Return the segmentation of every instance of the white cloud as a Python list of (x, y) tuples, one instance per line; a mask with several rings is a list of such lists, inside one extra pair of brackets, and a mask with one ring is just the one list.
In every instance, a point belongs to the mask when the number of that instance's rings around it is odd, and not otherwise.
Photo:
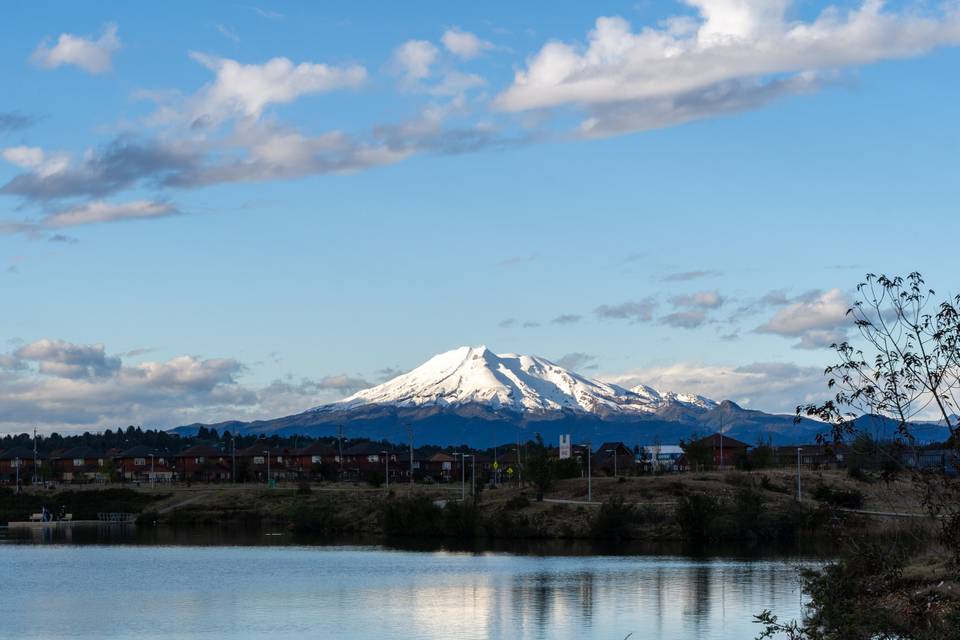
[(633, 322), (649, 322), (653, 318), (653, 313), (657, 306), (657, 302), (652, 297), (648, 297), (639, 301), (631, 301), (613, 305), (604, 304), (599, 306), (594, 309), (594, 314), (598, 317), (606, 319), (627, 319)]
[(748, 408), (777, 412), (792, 413), (799, 404), (825, 399), (829, 394), (822, 372), (822, 368), (801, 366), (791, 363), (779, 363), (761, 362), (741, 366), (729, 365), (710, 365), (694, 363), (680, 363), (634, 370), (622, 374), (601, 376), (605, 380), (626, 387), (645, 384), (661, 390), (699, 394), (720, 401), (729, 399)]
[(8, 162), (19, 167), (32, 170), (34, 174), (44, 178), (61, 172), (68, 168), (70, 163), (70, 154), (62, 153), (46, 154), (42, 148), (25, 146), (3, 148), (0, 155)]
[(526, 68), (516, 72), (513, 84), (496, 98), (495, 105), (509, 112), (573, 105), (587, 111), (579, 131), (585, 135), (606, 135), (663, 126), (757, 106), (778, 96), (816, 89), (822, 72), (886, 60), (920, 55), (936, 47), (960, 44), (960, 14), (950, 2), (941, 6), (939, 13), (885, 11), (881, 0), (867, 0), (848, 13), (831, 6), (810, 22), (788, 21), (784, 16), (790, 3), (783, 0), (687, 0), (699, 11), (699, 18), (666, 20), (663, 27), (636, 31), (621, 17), (599, 17), (586, 46), (551, 41), (528, 60)]
[(44, 68), (54, 68), (64, 65), (74, 65), (92, 74), (104, 73), (112, 69), (111, 55), (120, 48), (120, 42), (117, 36), (117, 26), (111, 22), (104, 26), (103, 34), (96, 40), (66, 33), (60, 35), (55, 45), (51, 47), (46, 40), (40, 43), (30, 58), (33, 63)]
[(163, 217), (179, 213), (176, 207), (169, 202), (144, 200), (136, 200), (127, 202), (113, 203), (102, 201), (92, 201), (76, 207), (60, 211), (50, 215), (43, 219), (43, 225), (50, 228), (58, 228), (134, 219)]
[(213, 26), (222, 35), (232, 41), (236, 43), (240, 43), (240, 38), (236, 31), (229, 27), (222, 24), (218, 23)]
[(492, 49), (494, 44), (481, 39), (471, 32), (463, 31), (456, 26), (444, 32), (441, 38), (441, 41), (446, 49), (454, 55), (464, 59), (471, 59), (477, 57), (485, 50)]
[(401, 75), (409, 82), (415, 82), (429, 77), (431, 73), (431, 67), (436, 61), (439, 51), (431, 42), (423, 40), (409, 40), (400, 45), (393, 52), (391, 65), (395, 73)]
[(757, 328), (756, 332), (779, 335), (784, 337), (801, 339), (796, 346), (800, 348), (815, 348), (824, 347), (843, 340), (852, 322), (846, 313), (852, 304), (847, 295), (839, 289), (834, 288), (825, 292), (811, 292), (779, 308), (772, 318)]
[(77, 345), (61, 340), (42, 339), (22, 346), (12, 354), (17, 360), (37, 363), (40, 373), (68, 378), (102, 377), (111, 374), (120, 368), (120, 358), (107, 356), (103, 344), (87, 345)]
[(217, 123), (232, 116), (258, 118), (267, 105), (289, 103), (304, 95), (329, 91), (342, 88), (356, 88), (366, 80), (366, 70), (360, 65), (336, 66), (305, 62), (295, 65), (291, 60), (281, 57), (273, 58), (262, 64), (243, 64), (234, 60), (193, 52), (190, 57), (217, 74), (214, 82), (204, 87), (194, 99), (191, 122), (200, 123), (204, 117)]
[(675, 307), (690, 307), (706, 309), (716, 309), (722, 306), (725, 300), (717, 291), (703, 291), (690, 294), (678, 295), (671, 298), (670, 303)]
[[(262, 387), (246, 385), (239, 380), (247, 368), (235, 358), (203, 358), (187, 355), (126, 365), (120, 355), (110, 355), (103, 344), (76, 344), (56, 339), (42, 339), (20, 346), (11, 353), (0, 353), (0, 433), (24, 430), (37, 426), (45, 431), (113, 428), (129, 424), (166, 428), (199, 421), (212, 422), (230, 419), (246, 420), (276, 417), (295, 413), (370, 385), (364, 378), (343, 374), (325, 377), (319, 380), (277, 381)], [(142, 355), (142, 349), (132, 353)]]

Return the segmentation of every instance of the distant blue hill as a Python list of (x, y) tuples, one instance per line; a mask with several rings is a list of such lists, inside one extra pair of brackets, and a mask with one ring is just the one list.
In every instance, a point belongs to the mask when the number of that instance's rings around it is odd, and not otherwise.
[[(574, 442), (622, 441), (628, 444), (675, 443), (694, 434), (722, 431), (730, 436), (750, 444), (769, 438), (776, 445), (805, 444), (816, 442), (817, 433), (829, 434), (829, 427), (817, 421), (802, 418), (798, 423), (792, 415), (780, 415), (745, 409), (730, 401), (726, 401), (713, 408), (693, 408), (641, 416), (604, 416), (562, 411), (546, 414), (528, 415), (510, 411), (496, 411), (481, 405), (450, 408), (399, 408), (395, 406), (366, 406), (356, 410), (334, 412), (315, 410), (275, 419), (249, 422), (231, 421), (212, 424), (190, 424), (173, 429), (177, 434), (192, 435), (202, 426), (232, 433), (278, 435), (335, 436), (342, 427), (344, 437), (407, 442), (408, 427), (412, 428), (416, 445), (431, 444), (442, 446), (463, 444), (482, 448), (532, 438), (537, 432), (549, 443), (557, 443), (560, 434), (572, 434)], [(893, 438), (897, 432), (897, 422), (876, 416), (863, 416), (855, 421), (856, 427), (877, 438)], [(948, 429), (936, 424), (917, 424), (912, 428), (920, 441), (939, 442), (947, 439)]]

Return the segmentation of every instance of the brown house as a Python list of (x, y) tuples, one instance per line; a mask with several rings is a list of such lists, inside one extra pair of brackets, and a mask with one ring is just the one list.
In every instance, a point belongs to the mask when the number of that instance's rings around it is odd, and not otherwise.
[(632, 470), (635, 465), (635, 456), (633, 451), (622, 442), (603, 442), (594, 454), (592, 463), (594, 471), (601, 470), (613, 475), (622, 475)]
[[(0, 481), (7, 483), (15, 483), (19, 475), (20, 484), (29, 484), (33, 478), (35, 460), (33, 450), (22, 447), (14, 447), (0, 453)], [(36, 462), (38, 475), (42, 472), (44, 461), (43, 455), (37, 455)]]
[(69, 449), (53, 452), (50, 457), (52, 469), (55, 477), (63, 482), (109, 481), (109, 461), (104, 453), (87, 446), (80, 446)]
[(708, 459), (712, 460), (713, 466), (719, 468), (734, 467), (745, 458), (750, 445), (720, 433), (715, 433), (692, 443), (694, 447), (704, 447), (707, 452)]
[(316, 441), (306, 446), (294, 451), (289, 454), (289, 466), (300, 478), (321, 478), (325, 469), (328, 477), (335, 477), (339, 467), (339, 458), (336, 446)]
[(388, 449), (383, 445), (371, 442), (357, 444), (349, 447), (343, 451), (343, 467), (345, 473), (359, 477), (375, 473), (385, 474), (387, 470), (387, 457), (389, 457), (389, 468), (391, 480), (400, 479), (408, 474), (407, 465), (400, 466), (401, 459), (397, 451)]
[(116, 472), (122, 479), (131, 481), (170, 480), (174, 477), (174, 471), (172, 465), (172, 459), (168, 453), (159, 452), (145, 445), (139, 445), (120, 452), (113, 455), (113, 464)]
[(178, 477), (182, 480), (203, 481), (209, 482), (214, 481), (227, 481), (231, 479), (232, 464), (231, 455), (206, 444), (197, 444), (172, 456)]
[(419, 463), (420, 468), (419, 471), (425, 476), (429, 476), (434, 480), (440, 482), (446, 482), (451, 480), (455, 475), (459, 478), (460, 470), (460, 458), (443, 452), (439, 452), (419, 461), (415, 460), (415, 465)]
[(260, 482), (266, 480), (268, 470), (271, 479), (276, 481), (297, 479), (298, 473), (293, 462), (295, 455), (295, 451), (289, 448), (271, 447), (263, 443), (258, 443), (237, 452), (237, 464), (239, 470), (241, 463), (246, 470), (247, 479)]

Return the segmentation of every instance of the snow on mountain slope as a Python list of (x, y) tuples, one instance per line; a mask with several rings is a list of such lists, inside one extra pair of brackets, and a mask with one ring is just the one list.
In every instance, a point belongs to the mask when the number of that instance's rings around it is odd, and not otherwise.
[(347, 411), (373, 405), (389, 405), (406, 408), (427, 407), (455, 407), (473, 404), (481, 404), (493, 409), (520, 412), (544, 413), (564, 410), (576, 412), (603, 414), (628, 414), (653, 413), (662, 407), (674, 403), (703, 408), (711, 408), (717, 404), (703, 397), (665, 393), (643, 386), (631, 391), (612, 384), (586, 378), (540, 357), (512, 354), (495, 354), (484, 346), (459, 348), (437, 355), (413, 370), (374, 387), (358, 392), (338, 402), (318, 407), (310, 411)]

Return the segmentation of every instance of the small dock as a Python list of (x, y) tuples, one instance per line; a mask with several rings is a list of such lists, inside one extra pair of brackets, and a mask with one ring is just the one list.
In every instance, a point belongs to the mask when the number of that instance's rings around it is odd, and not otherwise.
[(52, 529), (82, 526), (123, 525), (132, 525), (136, 523), (136, 514), (120, 512), (105, 512), (97, 514), (97, 520), (74, 520), (71, 513), (60, 519), (43, 520), (42, 514), (32, 514), (29, 521), (12, 521), (7, 523), (7, 529)]

